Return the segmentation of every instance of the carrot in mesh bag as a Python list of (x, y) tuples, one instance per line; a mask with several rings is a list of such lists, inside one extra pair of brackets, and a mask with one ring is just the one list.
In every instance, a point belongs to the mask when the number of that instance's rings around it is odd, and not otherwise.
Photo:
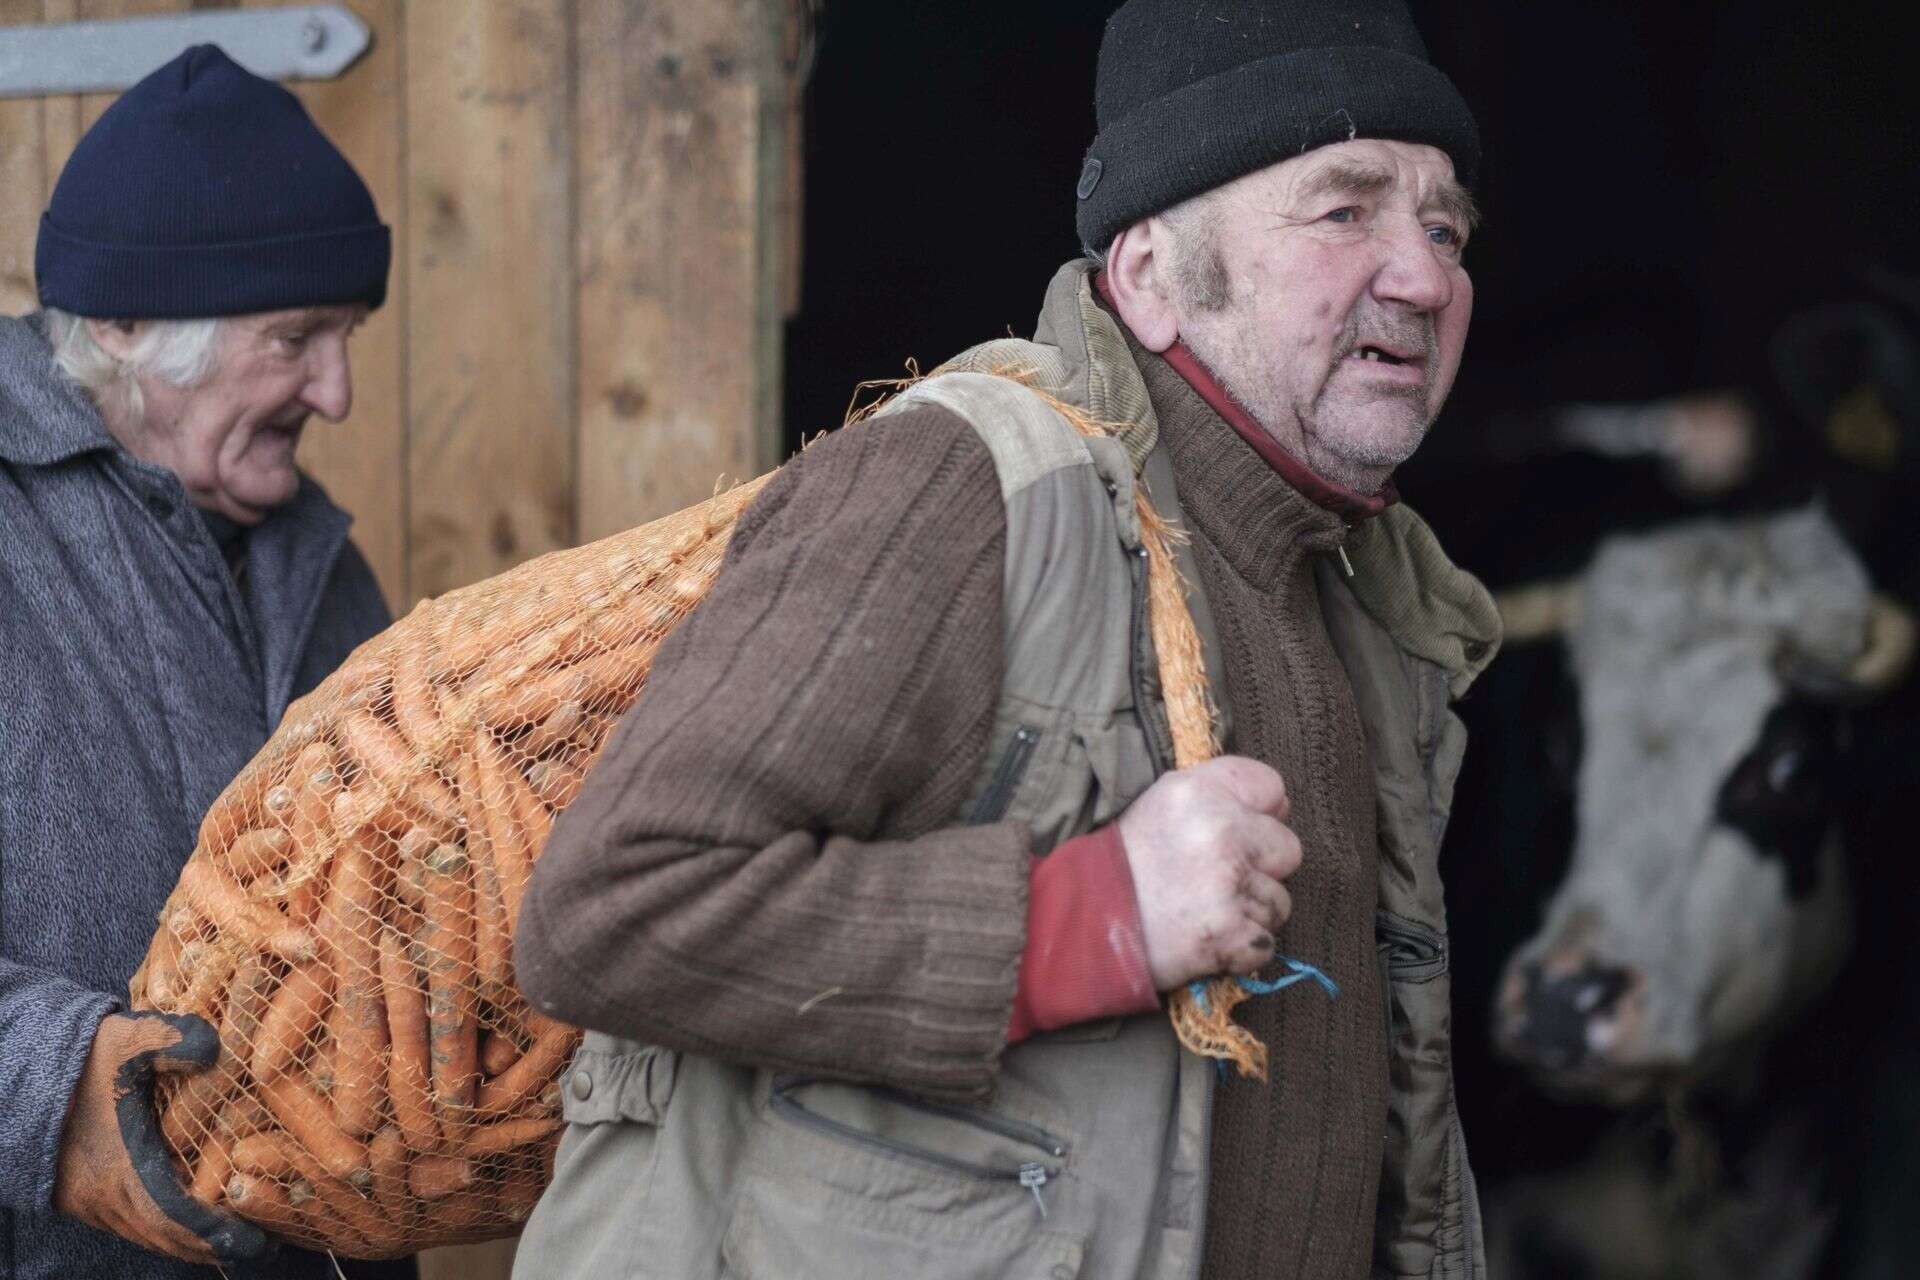
[[(290, 711), (278, 732), (212, 807), (130, 993), (134, 1007), (199, 1014), (219, 1031), (222, 1053), (210, 1071), (162, 1086), (159, 1126), (194, 1196), (304, 1244), (365, 1258), (514, 1233), (549, 1179), (560, 1120), (557, 1080), (579, 1033), (534, 1012), (512, 985), (510, 928), (555, 812), (569, 804), (616, 721), (639, 695), (659, 641), (710, 589), (735, 522), (765, 482), (765, 476), (670, 517), (585, 547), (556, 553), (426, 603), (366, 645)], [(1168, 553), (1168, 532), (1142, 501), (1153, 625), (1180, 765), (1215, 751), (1199, 643)], [(1226, 1018), (1235, 985), (1219, 982), (1211, 1004), (1176, 995), (1174, 1023), (1188, 1047), (1260, 1071), (1265, 1049)], [(1089, 435), (1101, 429), (1075, 408), (1055, 402), (1062, 415)]]
[(615, 721), (639, 694), (659, 640), (709, 589), (735, 520), (761, 486), (756, 481), (630, 533), (544, 559), (430, 602), (358, 650), (341, 669), (291, 709), (281, 729), (211, 809), (130, 993), (135, 1007), (199, 1014), (220, 1032), (221, 1054), (212, 1070), (161, 1086), (160, 1129), (193, 1196), (304, 1244), (371, 1258), (515, 1232), (549, 1179), (560, 1120), (556, 1082), (579, 1032), (533, 1012), (512, 984), (511, 923), (555, 812), (569, 803)]

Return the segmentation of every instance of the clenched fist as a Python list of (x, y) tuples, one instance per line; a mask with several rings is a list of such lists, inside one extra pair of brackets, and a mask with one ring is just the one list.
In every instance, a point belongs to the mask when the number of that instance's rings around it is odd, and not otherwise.
[(1245, 757), (1224, 756), (1157, 779), (1118, 819), (1140, 908), (1149, 970), (1157, 990), (1166, 991), (1221, 972), (1251, 974), (1274, 956), (1274, 934), (1291, 915), (1291, 899), (1282, 882), (1300, 867), (1301, 842), (1284, 823), (1290, 807), (1281, 775), (1266, 765)]

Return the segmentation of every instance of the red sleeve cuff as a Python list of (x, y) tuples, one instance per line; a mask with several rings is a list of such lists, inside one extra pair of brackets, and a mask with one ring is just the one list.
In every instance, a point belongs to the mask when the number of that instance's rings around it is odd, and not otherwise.
[(1014, 1044), (1036, 1032), (1112, 1016), (1148, 1012), (1159, 1006), (1145, 955), (1143, 928), (1125, 848), (1117, 824), (1109, 824), (1057, 846), (1048, 856), (1035, 859), (1031, 867), (1026, 945), (1023, 951), (1007, 1039)]

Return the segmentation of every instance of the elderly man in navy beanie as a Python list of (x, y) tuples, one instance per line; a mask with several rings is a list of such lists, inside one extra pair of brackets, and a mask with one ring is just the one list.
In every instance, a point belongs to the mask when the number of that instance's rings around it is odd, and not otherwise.
[[(312, 418), (339, 423), (351, 406), (348, 337), (385, 296), (391, 243), (365, 184), (287, 91), (242, 69), (213, 45), (192, 48), (129, 89), (77, 143), (41, 223), (35, 260), (42, 311), (0, 325), (0, 686), (0, 778), (0, 1093), (0, 1273), (13, 1280), (90, 1276), (161, 1280), (226, 1274), (319, 1279), (336, 1273), (328, 1257), (274, 1246), (259, 1229), (189, 1199), (155, 1130), (149, 1097), (155, 1077), (204, 1071), (220, 1049), (206, 1022), (125, 1012), (125, 991), (210, 803), (263, 744), (288, 707), (391, 619), (367, 564), (347, 538), (349, 520), (295, 464), (296, 447)], [(350, 1276), (411, 1276), (409, 1261), (347, 1265)]]
[[(515, 941), (520, 986), (543, 1011), (589, 1030), (562, 1097), (569, 1130), (519, 1253), (525, 1280), (1048, 1276), (1100, 1280), (1467, 1278), (1484, 1272), (1473, 1182), (1452, 1101), (1446, 934), (1437, 853), (1465, 735), (1449, 707), (1492, 657), (1500, 627), (1490, 598), (1395, 497), (1390, 474), (1432, 428), (1460, 362), (1473, 295), (1464, 260), (1479, 147), (1473, 119), (1398, 0), (1127, 0), (1107, 22), (1096, 83), (1097, 130), (1075, 187), (1062, 191), (1088, 253), (1053, 274), (1032, 339), (997, 338), (957, 355), (866, 422), (819, 439), (756, 498), (696, 619), (662, 646), (640, 700), (555, 828), (526, 892)], [(1265, 1079), (1218, 1072), (1224, 1029), (1178, 1036), (1159, 1000), (1223, 973), (1249, 981), (1231, 1017), (1267, 1050)], [(1205, 661), (1222, 755), (1176, 770), (1179, 718), (1155, 653)], [(1166, 600), (1175, 560), (1197, 637), (1182, 637)], [(1183, 534), (1157, 558), (1136, 500)]]

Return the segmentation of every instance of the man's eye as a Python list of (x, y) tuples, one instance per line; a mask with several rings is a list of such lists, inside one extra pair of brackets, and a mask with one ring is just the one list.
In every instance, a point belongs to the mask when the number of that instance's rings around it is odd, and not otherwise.
[(281, 351), (291, 354), (298, 353), (304, 349), (309, 335), (302, 333), (285, 333), (276, 335), (275, 342)]
[(1331, 211), (1323, 216), (1323, 220), (1339, 223), (1351, 223), (1357, 221), (1360, 211), (1357, 206), (1345, 206)]
[(1461, 235), (1455, 228), (1445, 224), (1438, 224), (1427, 228), (1427, 234), (1430, 241), (1436, 245), (1451, 248), (1459, 248), (1463, 242)]

